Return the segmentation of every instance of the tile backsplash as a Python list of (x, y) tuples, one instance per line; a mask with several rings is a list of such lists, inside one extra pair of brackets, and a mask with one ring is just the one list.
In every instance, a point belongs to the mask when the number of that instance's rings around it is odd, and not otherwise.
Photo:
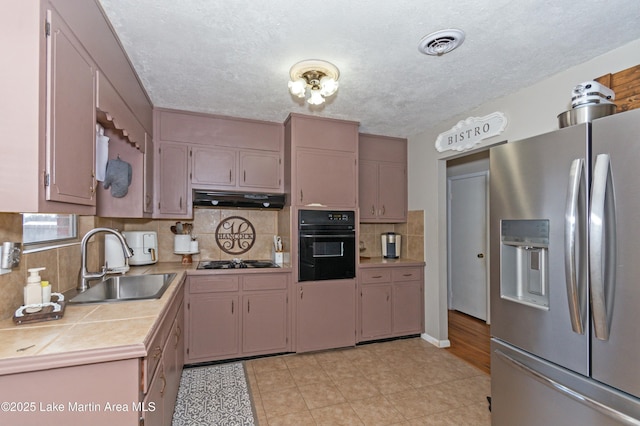
[(396, 232), (402, 236), (401, 257), (418, 260), (424, 260), (424, 211), (409, 211), (407, 222), (398, 224), (360, 224), (360, 240), (364, 245), (365, 249), (360, 251), (360, 256), (373, 257), (377, 257), (382, 256), (381, 234), (388, 232)]
[[(270, 259), (273, 235), (278, 234), (282, 236), (285, 251), (290, 251), (290, 210), (286, 208), (280, 211), (256, 210), (194, 209), (194, 220), (182, 220), (193, 224), (193, 233), (199, 243), (199, 253), (193, 256), (193, 261), (227, 259), (235, 257), (222, 251), (215, 241), (215, 230), (223, 219), (233, 216), (240, 216), (251, 222), (255, 229), (256, 239), (252, 248), (240, 257), (247, 259)], [(42, 279), (50, 281), (53, 292), (63, 292), (76, 287), (81, 266), (80, 243), (79, 241), (55, 248), (23, 254), (19, 267), (9, 273), (0, 275), (0, 319), (10, 318), (18, 307), (23, 304), (23, 290), (29, 268), (46, 267), (41, 273)], [(381, 255), (380, 233), (393, 231), (402, 234), (402, 257), (420, 260), (424, 259), (424, 211), (409, 211), (407, 224), (360, 224), (360, 239), (367, 248), (360, 255), (373, 257)], [(79, 237), (95, 227), (108, 227), (125, 231), (136, 230), (156, 231), (158, 236), (158, 258), (160, 262), (181, 262), (182, 256), (173, 252), (174, 236), (170, 228), (177, 220), (139, 219), (115, 219), (92, 216), (80, 216), (78, 227)], [(22, 241), (22, 215), (15, 213), (0, 213), (0, 241)], [(104, 255), (104, 234), (98, 234), (88, 243), (88, 270), (99, 271)]]

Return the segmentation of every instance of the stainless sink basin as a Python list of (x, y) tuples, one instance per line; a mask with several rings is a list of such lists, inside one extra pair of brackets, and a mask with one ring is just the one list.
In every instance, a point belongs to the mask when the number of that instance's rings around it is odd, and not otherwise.
[(174, 272), (168, 274), (156, 274), (121, 276), (113, 276), (92, 286), (87, 290), (70, 299), (69, 303), (89, 303), (112, 302), (152, 299), (160, 298), (176, 275)]

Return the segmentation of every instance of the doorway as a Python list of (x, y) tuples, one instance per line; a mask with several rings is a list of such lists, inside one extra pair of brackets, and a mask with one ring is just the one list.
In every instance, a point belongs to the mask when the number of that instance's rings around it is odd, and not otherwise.
[(486, 323), (490, 323), (488, 253), (488, 216), (489, 196), (488, 192), (489, 178), (489, 149), (447, 161), (447, 296), (448, 310), (457, 310)]

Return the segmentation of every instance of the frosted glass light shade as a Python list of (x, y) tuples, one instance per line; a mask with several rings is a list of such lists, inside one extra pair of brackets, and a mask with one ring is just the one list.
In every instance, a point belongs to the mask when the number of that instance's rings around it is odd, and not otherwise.
[(325, 100), (321, 93), (321, 91), (317, 89), (311, 89), (310, 92), (311, 94), (307, 102), (312, 105), (321, 105)]
[(302, 78), (300, 78), (294, 81), (289, 81), (288, 86), (291, 94), (300, 98), (306, 97), (305, 96), (305, 92), (307, 84), (305, 80)]
[(323, 96), (331, 96), (337, 91), (338, 87), (338, 81), (330, 77), (325, 76), (320, 79), (320, 87), (321, 85), (320, 94)]

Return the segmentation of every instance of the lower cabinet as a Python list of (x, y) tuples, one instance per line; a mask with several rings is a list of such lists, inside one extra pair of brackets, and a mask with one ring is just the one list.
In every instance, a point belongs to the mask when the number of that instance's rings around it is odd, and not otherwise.
[(203, 275), (189, 277), (186, 293), (187, 297), (186, 325), (187, 343), (185, 354), (185, 363), (195, 363), (272, 353), (287, 352), (290, 348), (288, 291), (290, 273), (267, 273), (263, 274)]
[(41, 370), (0, 375), (0, 401), (14, 401), (16, 405), (0, 414), (0, 425), (34, 425), (45, 424), (68, 425), (130, 425), (171, 426), (173, 413), (183, 366), (184, 313), (183, 308), (183, 289), (180, 285), (147, 346), (147, 354), (144, 358), (134, 357), (110, 361), (99, 361), (112, 358), (114, 349), (106, 348), (103, 354), (98, 349), (64, 355), (65, 360), (74, 360), (74, 365), (46, 368), (46, 359), (39, 359)]
[(360, 295), (359, 304), (359, 318), (360, 322), (359, 341), (366, 341), (422, 333), (424, 329), (424, 315), (423, 282), (424, 268), (412, 266), (395, 266), (391, 267), (371, 268), (361, 268), (359, 276)]
[(344, 279), (342, 280), (334, 280), (307, 282), (299, 283), (297, 290), (298, 294), (297, 307), (297, 352), (303, 352), (351, 346), (356, 344), (356, 309), (355, 290), (356, 284), (355, 280)]
[[(143, 361), (143, 368), (142, 379), (144, 396), (140, 407), (142, 424), (150, 425), (171, 426), (184, 362), (184, 312), (183, 293), (180, 292), (178, 299), (159, 329), (157, 335), (153, 338), (149, 355)], [(145, 380), (149, 378), (149, 383)]]

